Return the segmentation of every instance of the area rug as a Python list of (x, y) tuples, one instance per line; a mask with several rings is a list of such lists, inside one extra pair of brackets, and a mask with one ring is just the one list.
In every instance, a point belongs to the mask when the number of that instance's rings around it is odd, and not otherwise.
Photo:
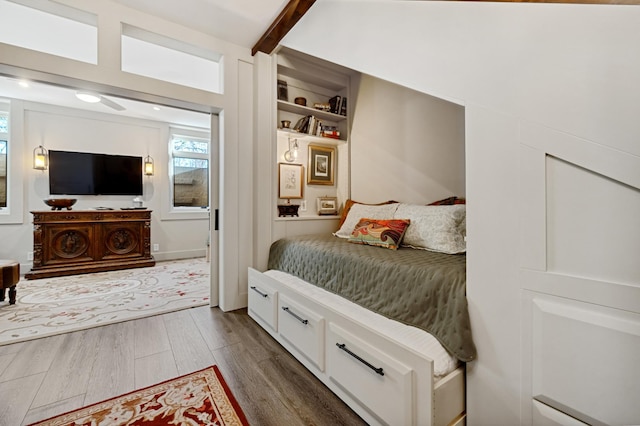
[(246, 418), (215, 364), (205, 369), (89, 406), (33, 424), (43, 426), (76, 425), (186, 425), (248, 425)]
[(210, 264), (203, 258), (161, 262), (152, 267), (32, 280), (21, 280), (17, 286), (17, 303), (9, 306), (8, 301), (0, 302), (0, 345), (7, 344), (139, 318), (208, 304), (210, 292)]

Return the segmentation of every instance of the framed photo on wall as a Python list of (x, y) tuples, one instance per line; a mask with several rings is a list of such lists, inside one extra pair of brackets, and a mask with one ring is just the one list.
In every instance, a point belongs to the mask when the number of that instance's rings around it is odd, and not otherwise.
[(308, 146), (309, 159), (308, 164), (308, 174), (307, 183), (313, 185), (334, 185), (335, 153), (335, 147), (322, 145), (310, 144)]
[(278, 197), (285, 199), (301, 199), (303, 196), (303, 166), (299, 164), (279, 163), (279, 188)]

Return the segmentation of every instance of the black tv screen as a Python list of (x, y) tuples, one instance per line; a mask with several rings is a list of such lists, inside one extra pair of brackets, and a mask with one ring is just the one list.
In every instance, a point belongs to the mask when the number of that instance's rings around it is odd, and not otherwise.
[(63, 151), (49, 150), (49, 187), (51, 195), (142, 195), (142, 157)]

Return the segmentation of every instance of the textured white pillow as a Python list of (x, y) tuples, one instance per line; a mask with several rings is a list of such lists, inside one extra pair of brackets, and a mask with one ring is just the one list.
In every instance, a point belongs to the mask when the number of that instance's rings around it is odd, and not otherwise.
[(400, 204), (396, 210), (394, 218), (399, 219), (408, 219), (412, 222), (407, 229), (401, 245), (406, 246), (451, 254), (462, 253), (466, 251), (466, 244), (464, 238), (466, 231), (466, 208), (465, 204), (455, 205), (428, 206)]
[(351, 208), (344, 222), (340, 228), (334, 235), (341, 238), (349, 238), (351, 235), (355, 227), (362, 218), (379, 219), (394, 219), (394, 214), (400, 203), (394, 203), (392, 204), (376, 205), (354, 204)]

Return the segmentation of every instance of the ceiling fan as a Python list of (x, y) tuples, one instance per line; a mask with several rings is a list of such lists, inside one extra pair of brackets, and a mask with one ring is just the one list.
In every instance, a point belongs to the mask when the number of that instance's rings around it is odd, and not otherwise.
[(126, 109), (126, 108), (112, 100), (106, 97), (95, 92), (85, 91), (76, 91), (76, 97), (81, 100), (85, 102), (92, 103), (101, 103), (113, 109), (118, 111), (122, 111)]

